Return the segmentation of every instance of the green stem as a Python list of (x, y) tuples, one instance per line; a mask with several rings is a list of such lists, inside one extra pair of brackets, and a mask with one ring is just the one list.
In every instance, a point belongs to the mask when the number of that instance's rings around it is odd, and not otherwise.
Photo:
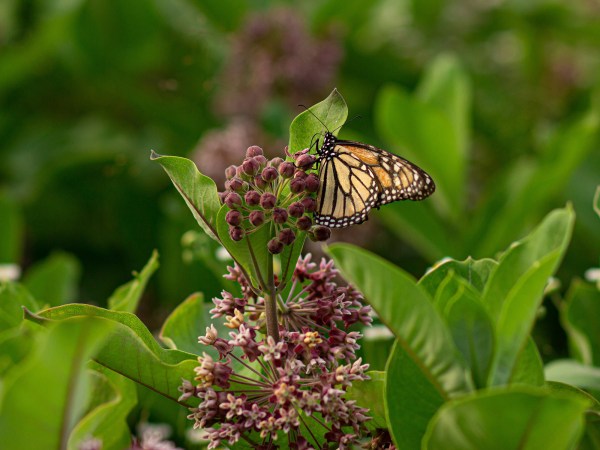
[(268, 260), (267, 289), (265, 297), (265, 311), (266, 315), (267, 335), (272, 336), (276, 343), (279, 341), (278, 319), (277, 312), (277, 294), (274, 277), (273, 268), (273, 255), (269, 253)]

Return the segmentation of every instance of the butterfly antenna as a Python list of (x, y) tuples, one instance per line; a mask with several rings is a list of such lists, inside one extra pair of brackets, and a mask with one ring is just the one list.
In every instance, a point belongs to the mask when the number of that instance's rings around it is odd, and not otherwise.
[(309, 108), (304, 105), (299, 104), (301, 105), (298, 106), (302, 107), (308, 112), (314, 116), (317, 121), (321, 123), (326, 130), (329, 131), (328, 127), (321, 121), (317, 115), (312, 112)]
[(332, 133), (336, 133), (334, 132), (338, 130), (343, 126), (346, 125), (352, 121), (356, 119), (358, 119), (362, 117), (359, 115), (357, 115), (352, 118), (348, 120), (343, 124), (338, 127), (334, 130), (333, 129)]

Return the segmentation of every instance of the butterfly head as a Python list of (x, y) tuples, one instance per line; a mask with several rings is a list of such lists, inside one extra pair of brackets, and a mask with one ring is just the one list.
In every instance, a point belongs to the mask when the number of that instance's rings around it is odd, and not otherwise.
[(336, 136), (328, 131), (324, 133), (324, 138), (322, 146), (318, 148), (318, 152), (320, 156), (326, 158), (329, 156), (333, 155), (337, 140)]

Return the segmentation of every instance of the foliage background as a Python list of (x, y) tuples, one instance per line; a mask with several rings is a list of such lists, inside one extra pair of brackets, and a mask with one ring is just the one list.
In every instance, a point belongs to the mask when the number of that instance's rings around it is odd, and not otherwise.
[[(363, 245), (418, 276), (439, 257), (491, 256), (522, 235), (552, 208), (572, 202), (577, 216), (574, 237), (558, 275), (566, 288), (571, 278), (598, 264), (600, 236), (591, 204), (600, 171), (597, 130), (600, 72), (600, 5), (591, 1), (402, 0), (342, 0), (310, 1), (297, 5), (273, 1), (129, 0), (3, 0), (0, 9), (0, 263), (18, 263), (30, 290), (45, 290), (44, 277), (60, 274), (62, 292), (43, 295), (104, 305), (113, 288), (129, 279), (131, 268), (141, 268), (156, 247), (162, 263), (141, 304), (143, 320), (154, 328), (171, 308), (194, 291), (202, 291), (207, 299), (220, 293), (225, 262), (215, 259), (216, 248), (196, 230), (192, 217), (160, 168), (149, 161), (149, 152), (195, 157), (204, 173), (241, 160), (244, 148), (252, 144), (262, 145), (271, 154), (282, 151), (290, 121), (302, 108), (326, 96), (335, 85), (345, 97), (352, 115), (361, 115), (346, 126), (340, 136), (359, 139), (402, 153), (404, 144), (416, 143), (413, 153), (432, 157), (440, 171), (457, 163), (442, 138), (433, 149), (406, 134), (406, 119), (393, 101), (404, 97), (408, 105), (435, 106), (436, 98), (427, 97), (426, 74), (445, 64), (457, 78), (457, 109), (449, 113), (462, 135), (462, 180), (453, 195), (458, 207), (421, 206), (432, 213), (430, 221), (417, 217), (410, 205), (388, 205), (354, 233)], [(552, 302), (546, 302), (547, 312), (538, 325), (538, 340), (544, 358), (566, 355), (566, 345)], [(478, 232), (497, 229), (496, 240)], [(430, 124), (427, 130), (434, 137), (439, 130)], [(413, 234), (419, 227), (430, 235)]]

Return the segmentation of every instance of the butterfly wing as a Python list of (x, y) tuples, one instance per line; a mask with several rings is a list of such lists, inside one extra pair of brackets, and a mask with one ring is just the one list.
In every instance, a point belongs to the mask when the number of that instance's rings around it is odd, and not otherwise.
[(421, 200), (431, 195), (435, 190), (435, 184), (430, 176), (423, 170), (414, 164), (394, 154), (370, 145), (351, 141), (337, 141), (336, 151), (353, 155), (367, 166), (375, 176), (378, 187), (378, 198), (374, 205), (376, 207), (399, 200)]
[(317, 197), (317, 210), (314, 215), (316, 223), (334, 228), (339, 227), (344, 227), (364, 222), (367, 218), (368, 211), (376, 204), (379, 196), (379, 186), (375, 175), (368, 165), (351, 153), (337, 148), (331, 158), (322, 158), (319, 173), (320, 185)]

